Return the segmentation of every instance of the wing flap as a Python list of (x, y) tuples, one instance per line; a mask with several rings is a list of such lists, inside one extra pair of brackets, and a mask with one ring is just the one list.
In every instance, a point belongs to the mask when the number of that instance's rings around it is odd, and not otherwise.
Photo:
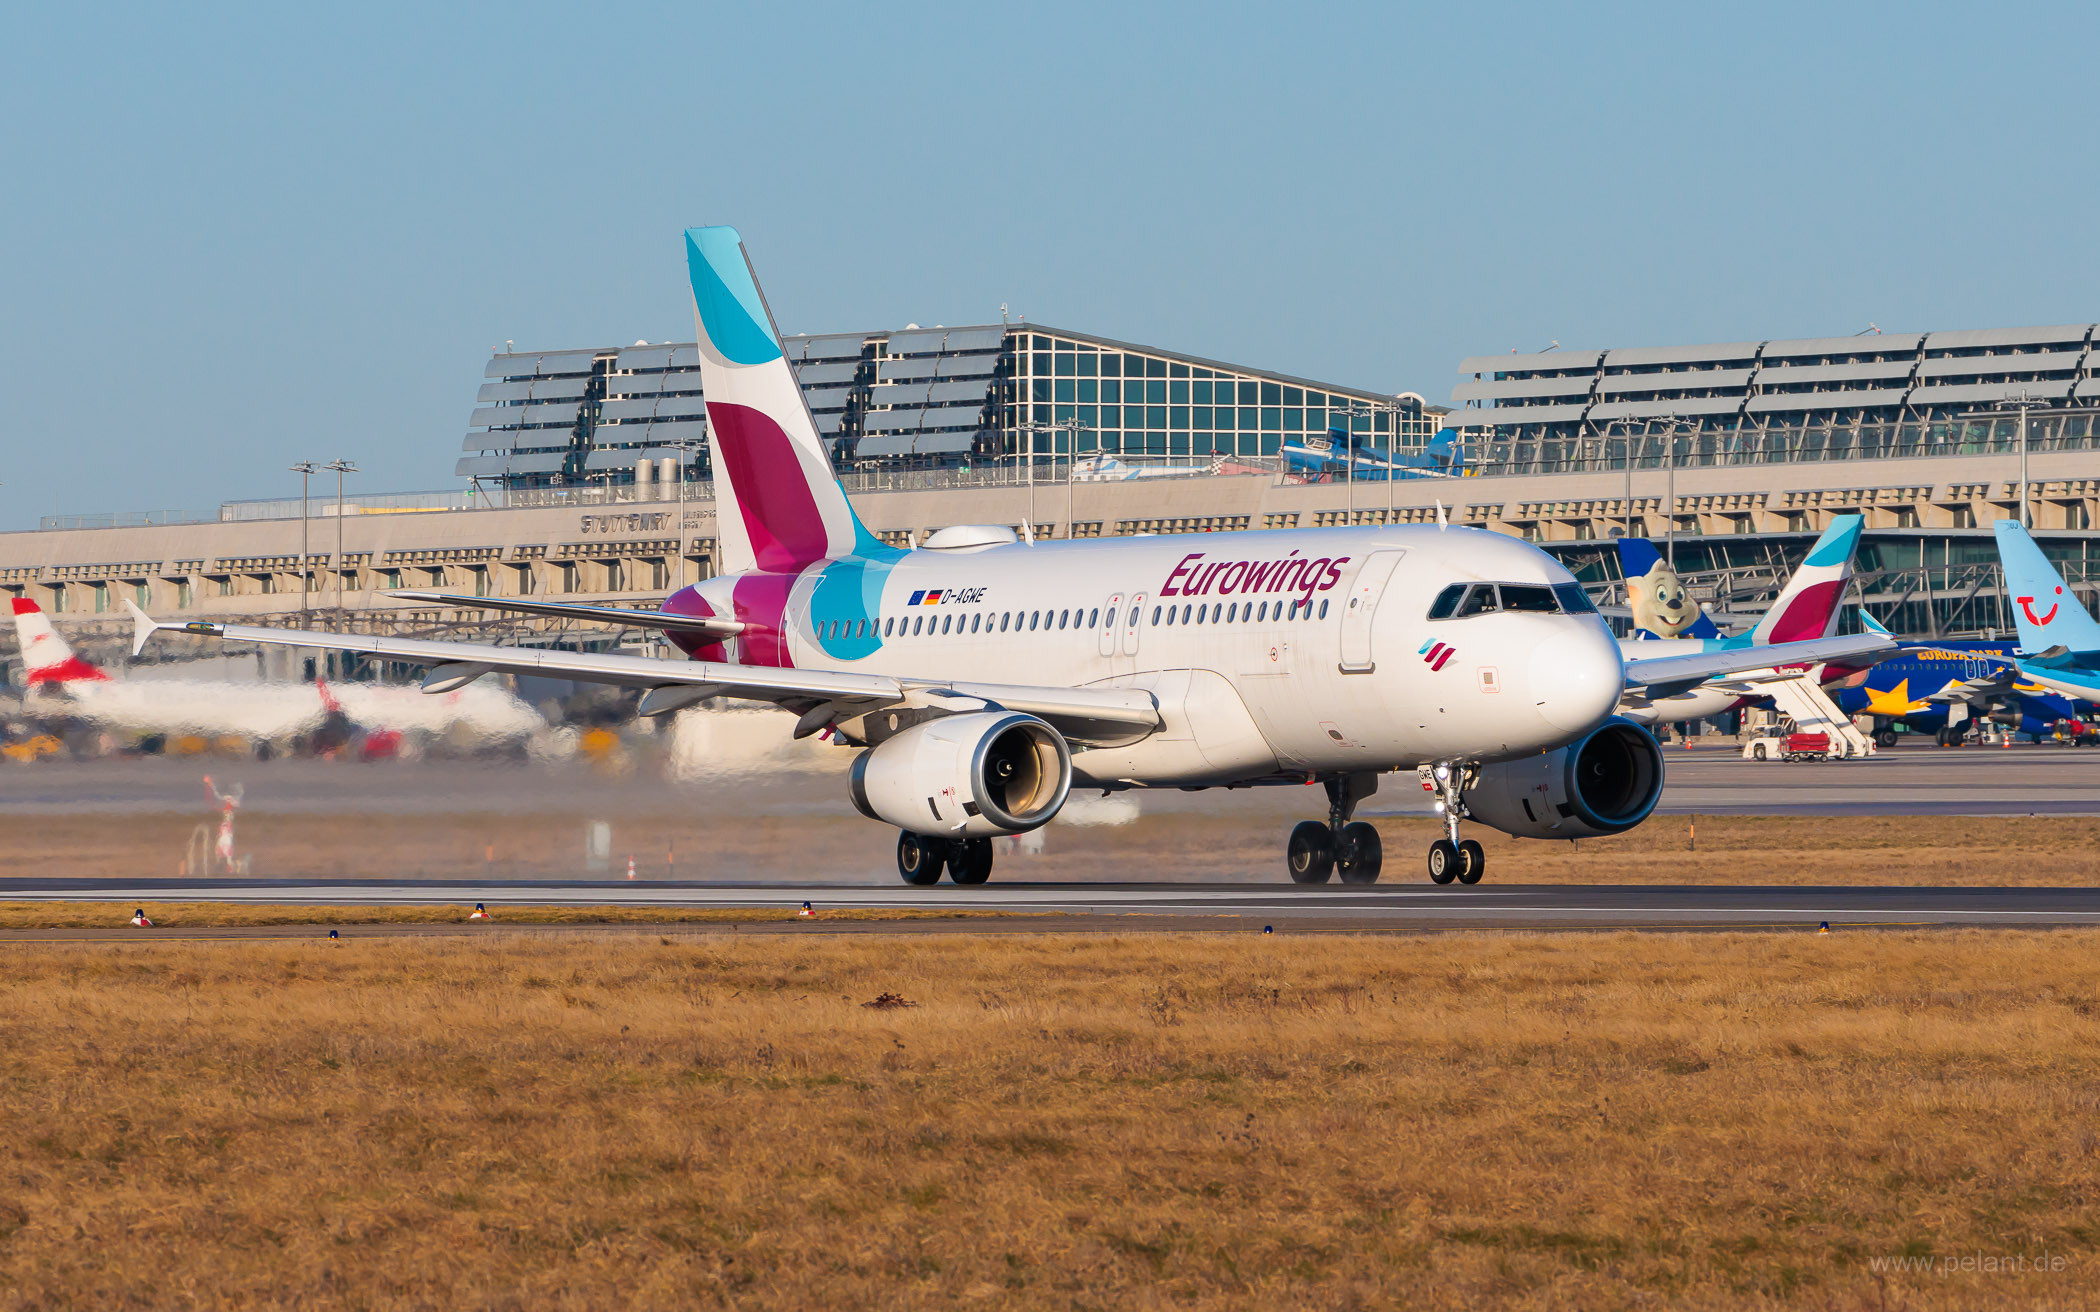
[(523, 598), (480, 597), (421, 590), (391, 590), (387, 595), (400, 599), (470, 609), (484, 609), (660, 630), (672, 630), (723, 638), (739, 635), (747, 627), (743, 622), (716, 617), (689, 616), (660, 612)]
[(358, 652), (414, 664), (560, 678), (648, 689), (642, 713), (659, 714), (710, 695), (773, 702), (801, 711), (835, 702), (839, 714), (860, 714), (901, 703), (966, 710), (992, 705), (1036, 715), (1081, 741), (1128, 740), (1156, 730), (1163, 724), (1153, 695), (1141, 689), (1076, 688), (970, 683), (838, 671), (764, 667), (292, 629), (210, 622), (155, 622), (128, 602), (137, 630), (135, 651), (156, 632), (166, 630), (244, 642)]

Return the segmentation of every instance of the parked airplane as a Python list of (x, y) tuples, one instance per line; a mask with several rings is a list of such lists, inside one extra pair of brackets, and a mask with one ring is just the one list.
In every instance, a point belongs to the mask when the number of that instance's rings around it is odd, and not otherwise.
[(2017, 520), (1997, 520), (1994, 529), (2021, 646), (2014, 659), (2021, 676), (2062, 695), (2086, 701), (2100, 700), (2100, 624), (2083, 606), (2023, 526)]
[(1661, 793), (1663, 756), (1646, 729), (1612, 714), (1623, 689), (1878, 649), (1886, 639), (1855, 638), (1627, 661), (1573, 576), (1529, 543), (1483, 531), (1429, 527), (1344, 528), (1022, 543), (1008, 526), (950, 526), (909, 552), (885, 546), (862, 526), (836, 480), (736, 231), (720, 226), (685, 233), (715, 474), (721, 575), (676, 592), (653, 615), (538, 600), (403, 594), (447, 604), (575, 616), (658, 628), (691, 657), (687, 662), (199, 622), (159, 624), (134, 609), (139, 646), (163, 627), (239, 640), (359, 651), (432, 666), (424, 687), (443, 692), (498, 669), (643, 688), (639, 711), (651, 716), (721, 695), (770, 701), (796, 714), (795, 737), (822, 733), (861, 749), (848, 779), (855, 807), (900, 829), (896, 865), (908, 883), (982, 883), (992, 870), (992, 836), (1030, 831), (1054, 817), (1072, 788), (1196, 787), (1322, 782), (1327, 816), (1297, 825), (1286, 848), (1289, 872), (1299, 883), (1375, 881), (1383, 860), (1377, 829), (1352, 817), (1386, 771), (1411, 768), (1441, 806), (1446, 833), (1428, 853), (1432, 879), (1477, 882), (1485, 864), (1478, 842), (1458, 840), (1461, 817), (1526, 837), (1572, 838), (1620, 832), (1644, 821)]
[[(1620, 538), (1618, 542), (1635, 634), (1620, 643), (1630, 660), (1663, 650), (1689, 652), (1737, 651), (1835, 636), (1863, 522), (1861, 514), (1835, 515), (1759, 622), (1746, 633), (1725, 637), (1669, 564), (1645, 538)], [(1619, 712), (1646, 724), (1697, 721), (1770, 696), (1772, 683), (1805, 675), (1818, 684), (1854, 674), (1856, 666), (1792, 661), (1771, 668), (1717, 677), (1689, 689), (1630, 689)]]
[[(1971, 722), (1985, 721), (2037, 737), (2050, 733), (2061, 720), (2079, 718), (2081, 703), (2024, 677), (2016, 666), (2017, 642), (2005, 640), (1951, 640), (1907, 645), (1873, 667), (1852, 676), (1830, 691), (1845, 714), (1874, 716), (1876, 740), (1883, 746), (1893, 745), (1895, 722), (1917, 733), (1932, 733), (1942, 746), (1961, 740)], [(1862, 612), (1863, 625), (1870, 630), (1880, 627)]]
[(545, 726), (544, 720), (526, 704), (501, 688), (481, 687), (436, 699), (412, 689), (357, 683), (320, 684), (189, 679), (116, 679), (75, 653), (33, 600), (15, 597), (12, 608), (25, 671), (25, 698), (39, 694), (64, 694), (68, 713), (90, 722), (137, 735), (230, 735), (279, 746), (334, 728), (345, 736), (352, 730), (441, 734), (460, 726), (492, 744), (516, 741)]
[[(1286, 438), (1280, 447), (1287, 471), (1307, 482), (1380, 482), (1392, 479), (1455, 477), (1464, 474), (1463, 451), (1457, 430), (1441, 429), (1418, 454), (1398, 453), (1365, 444), (1363, 436), (1332, 427), (1323, 435), (1314, 434)], [(1351, 449), (1355, 466), (1351, 471)]]

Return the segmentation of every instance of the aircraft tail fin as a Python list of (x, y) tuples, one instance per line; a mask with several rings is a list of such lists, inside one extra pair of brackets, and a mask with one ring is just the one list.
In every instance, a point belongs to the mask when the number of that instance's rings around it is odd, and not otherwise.
[(12, 604), (16, 629), (26, 676), (26, 686), (30, 689), (107, 681), (109, 676), (97, 667), (76, 655), (35, 601), (16, 596)]
[(1844, 594), (1853, 574), (1854, 558), (1863, 527), (1863, 516), (1855, 512), (1835, 516), (1750, 635), (1753, 645), (1825, 638), (1836, 633)]
[(2035, 654), (2060, 646), (2074, 652), (2100, 651), (2100, 624), (2086, 611), (2060, 574), (2018, 520), (1997, 520), (1993, 526), (2022, 651)]
[[(1629, 603), (1637, 589), (1650, 604), (1636, 607), (1636, 636), (1650, 638), (1674, 638), (1715, 639), (1721, 637), (1719, 629), (1700, 604), (1694, 600), (1648, 538), (1624, 536), (1617, 541), (1623, 576), (1629, 583)], [(1668, 633), (1649, 626), (1661, 622), (1656, 615), (1666, 611), (1674, 621), (1688, 602), (1697, 613), (1687, 624), (1663, 623)]]
[(859, 522), (832, 469), (736, 229), (720, 225), (686, 230), (686, 255), (698, 330), (698, 356), (712, 449), (722, 573), (756, 569), (790, 572), (820, 559), (883, 550)]

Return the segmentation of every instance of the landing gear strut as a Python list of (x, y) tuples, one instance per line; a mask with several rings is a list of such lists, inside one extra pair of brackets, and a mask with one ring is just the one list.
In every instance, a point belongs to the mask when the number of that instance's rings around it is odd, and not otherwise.
[(900, 833), (897, 861), (900, 877), (908, 884), (927, 886), (938, 883), (944, 868), (956, 885), (980, 885), (989, 879), (994, 863), (994, 850), (990, 839), (981, 837), (956, 840), (904, 831)]
[(1429, 849), (1427, 861), (1430, 878), (1435, 884), (1444, 885), (1456, 880), (1467, 885), (1477, 884), (1484, 873), (1485, 863), (1484, 851), (1478, 841), (1458, 839), (1459, 823), (1466, 813), (1463, 797), (1464, 790), (1477, 772), (1476, 768), (1438, 761), (1434, 766), (1421, 768), (1420, 774), (1424, 787), (1438, 796), (1434, 806), (1446, 828), (1446, 837), (1433, 843)]
[(1294, 883), (1321, 884), (1338, 871), (1344, 884), (1368, 884), (1377, 881), (1382, 863), (1382, 844), (1377, 829), (1368, 823), (1351, 821), (1357, 803), (1376, 792), (1378, 780), (1375, 773), (1356, 773), (1324, 779), (1330, 805), (1327, 822), (1303, 821), (1292, 830), (1287, 849), (1287, 867)]

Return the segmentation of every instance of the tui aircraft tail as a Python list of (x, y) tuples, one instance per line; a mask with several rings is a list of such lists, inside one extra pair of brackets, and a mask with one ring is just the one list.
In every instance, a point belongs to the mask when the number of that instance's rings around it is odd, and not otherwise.
[(12, 603), (20, 650), (25, 669), (27, 688), (62, 687), (68, 684), (102, 682), (109, 678), (104, 672), (76, 655), (55, 629), (49, 618), (34, 601), (17, 596)]
[(722, 573), (758, 569), (788, 573), (823, 558), (881, 551), (881, 544), (861, 526), (833, 472), (736, 229), (720, 225), (686, 230), (686, 252), (698, 328), (698, 355), (712, 449)]
[(2100, 624), (2088, 613), (2022, 525), (2016, 520), (2000, 519), (1993, 525), (2022, 651), (2036, 655), (2058, 645), (2078, 653), (2100, 650)]
[(1853, 562), (1863, 525), (1863, 516), (1855, 512), (1835, 516), (1750, 635), (1753, 645), (1818, 639), (1836, 634), (1843, 597), (1853, 573)]

